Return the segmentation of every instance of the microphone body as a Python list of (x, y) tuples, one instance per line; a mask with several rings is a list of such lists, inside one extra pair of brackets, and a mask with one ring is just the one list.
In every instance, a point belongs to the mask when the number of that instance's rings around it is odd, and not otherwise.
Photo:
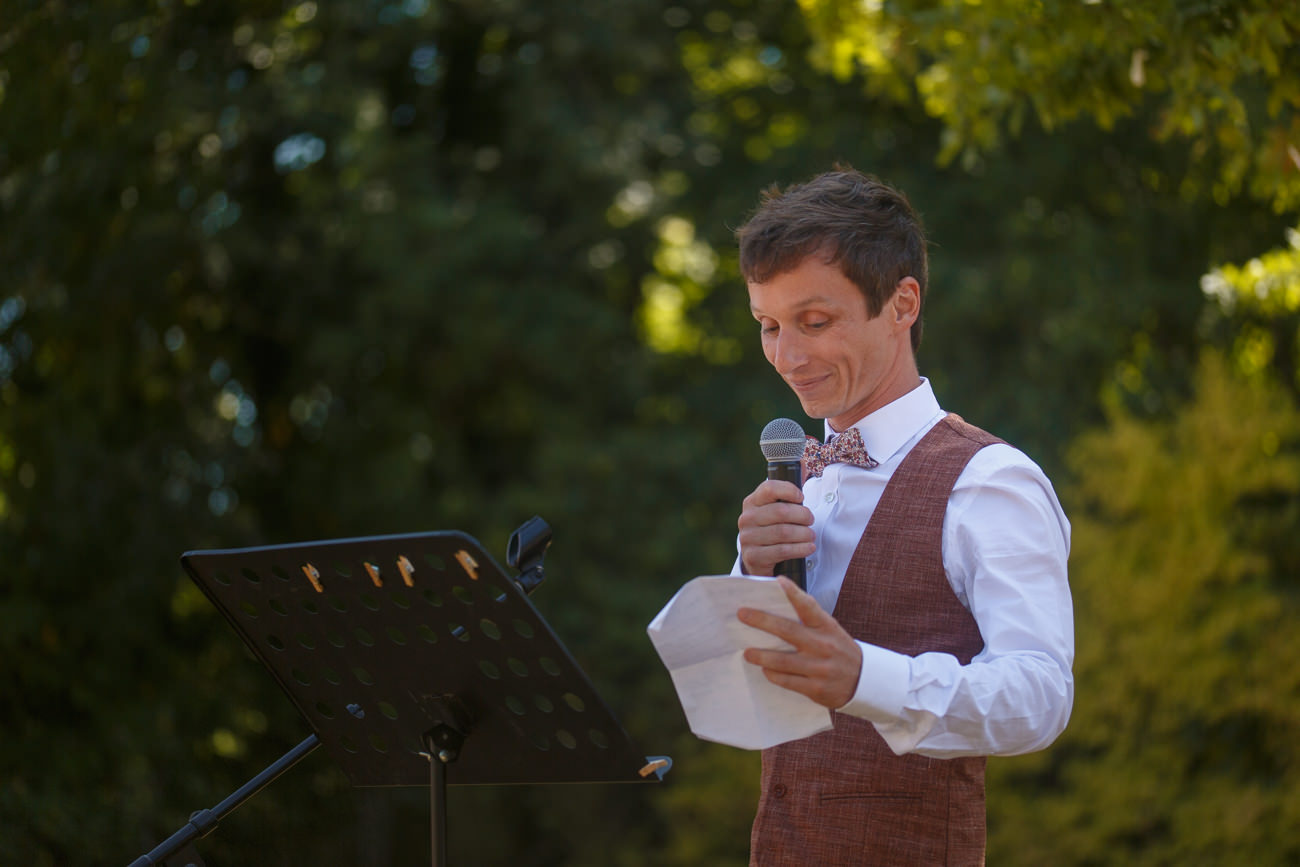
[[(778, 418), (768, 423), (760, 437), (760, 446), (767, 460), (767, 479), (788, 481), (802, 488), (802, 458), (805, 441), (804, 431), (798, 423), (790, 419)], [(802, 590), (806, 590), (806, 561), (802, 558), (778, 562), (774, 568), (774, 574), (787, 576)]]

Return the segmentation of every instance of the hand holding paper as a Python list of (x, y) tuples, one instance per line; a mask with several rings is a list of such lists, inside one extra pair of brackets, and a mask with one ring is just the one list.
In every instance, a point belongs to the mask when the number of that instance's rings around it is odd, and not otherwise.
[[(701, 738), (747, 749), (762, 749), (832, 728), (830, 711), (810, 698), (770, 682), (759, 666), (744, 660), (746, 648), (781, 652), (795, 649), (788, 641), (740, 622), (736, 613), (743, 607), (770, 616), (799, 621), (801, 617), (776, 579), (746, 576), (702, 576), (687, 583), (648, 625), (648, 634), (672, 678), (692, 731)], [(790, 672), (789, 677), (806, 676)]]
[(797, 620), (774, 616), (762, 611), (742, 607), (737, 615), (742, 622), (774, 634), (787, 642), (795, 652), (751, 649), (744, 653), (745, 660), (762, 667), (768, 680), (780, 686), (806, 695), (814, 701), (830, 709), (842, 707), (853, 697), (861, 672), (862, 652), (856, 642), (810, 595), (800, 590), (786, 577), (778, 580), (797, 616)]

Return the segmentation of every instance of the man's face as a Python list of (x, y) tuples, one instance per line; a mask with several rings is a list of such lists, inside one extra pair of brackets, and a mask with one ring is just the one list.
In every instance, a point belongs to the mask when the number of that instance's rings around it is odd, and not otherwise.
[(919, 310), (919, 289), (911, 278), (905, 278), (878, 316), (870, 318), (864, 295), (835, 265), (827, 265), (814, 255), (795, 268), (761, 283), (748, 283), (751, 311), (760, 325), (764, 355), (795, 393), (809, 417), (828, 419), (833, 429), (841, 432), (864, 416), (915, 388), (919, 381), (910, 344), (909, 329)]

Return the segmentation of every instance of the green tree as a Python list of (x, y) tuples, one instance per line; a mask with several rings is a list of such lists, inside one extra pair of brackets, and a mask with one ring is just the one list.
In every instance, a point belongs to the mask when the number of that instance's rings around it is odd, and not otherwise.
[[(121, 863), (167, 836), (193, 808), (213, 804), (305, 734), (303, 724), (177, 568), (181, 550), (446, 527), (469, 530), (498, 552), (511, 528), (538, 512), (559, 528), (550, 587), (538, 600), (592, 671), (642, 740), (664, 740), (660, 709), (631, 703), (653, 660), (641, 627), (701, 548), (728, 549), (708, 507), (732, 487), (693, 465), (730, 426), (685, 431), (655, 399), (654, 358), (636, 339), (634, 275), (645, 269), (647, 227), (606, 218), (682, 107), (673, 102), (676, 48), (654, 2), (566, 12), (523, 3), (44, 3), (6, 12), (0, 51), (3, 352), (0, 356), (0, 547), (6, 567), (0, 642), (5, 697), (0, 859), (17, 863)], [(204, 845), (216, 861), (329, 862), (354, 845), (361, 861), (428, 849), (423, 792), (345, 796), (345, 781), (315, 756), (289, 781), (260, 795)], [(603, 788), (570, 795), (504, 791), (457, 807), (457, 853), (485, 838), (518, 863), (605, 863), (615, 842), (641, 852), (660, 831), (640, 789)], [(676, 397), (688, 412), (704, 394)]]
[(1295, 524), (1300, 508), (1300, 410), (1270, 375), (1243, 376), (1217, 355), (1209, 355), (1198, 371), (1193, 398), (1166, 418), (1151, 421), (1117, 409), (1108, 427), (1081, 438), (1070, 456), (1077, 478), (1069, 493), (1075, 532), (1071, 577), (1076, 599), (1078, 700), (1069, 729), (1049, 752), (990, 765), (996, 796), (989, 859), (1012, 864), (1288, 863), (1300, 856), (1300, 816), (1293, 796), (1300, 767), (1292, 734), (1300, 720), (1300, 676), (1284, 661), (1299, 653)]
[(1292, 5), (1236, 0), (1192, 4), (1166, 0), (1138, 5), (1097, 1), (1024, 3), (1008, 0), (879, 3), (838, 0), (800, 0), (818, 40), (819, 63), (838, 78), (864, 75), (869, 92), (903, 100), (916, 98), (946, 126), (944, 158), (975, 156), (1036, 123), (1048, 130), (1060, 130), (1076, 118), (1089, 118), (1109, 130), (1123, 117), (1146, 117), (1146, 133), (1158, 140), (1185, 139), (1192, 144), (1195, 163), (1173, 183), (1190, 197), (1209, 194), (1222, 205), (1242, 190), (1284, 212), (1300, 208), (1300, 27), (1300, 14)]

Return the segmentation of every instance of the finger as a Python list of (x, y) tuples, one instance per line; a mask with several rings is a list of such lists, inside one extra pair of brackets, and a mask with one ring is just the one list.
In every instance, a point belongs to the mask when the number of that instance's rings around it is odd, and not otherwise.
[(809, 594), (801, 589), (787, 577), (779, 576), (778, 581), (795, 610), (801, 622), (807, 626), (814, 628), (827, 626), (835, 622), (832, 616)]
[(752, 524), (747, 522), (739, 526), (738, 538), (742, 547), (765, 547), (779, 545), (803, 545), (815, 543), (816, 533), (806, 525), (791, 523), (761, 524)]
[(800, 487), (788, 481), (780, 480), (764, 480), (741, 504), (746, 508), (754, 507), (779, 502), (802, 504), (803, 500), (803, 493)]
[(739, 528), (772, 526), (786, 524), (811, 527), (815, 519), (810, 509), (798, 504), (780, 502), (748, 507), (741, 512), (737, 523)]
[(819, 678), (785, 673), (764, 668), (763, 673), (767, 680), (776, 685), (804, 695), (820, 705), (832, 709), (841, 708), (852, 696), (852, 691), (846, 694), (842, 688)]
[[(737, 618), (743, 623), (773, 635), (796, 647), (801, 643), (798, 639), (806, 633), (807, 627), (798, 621), (753, 608), (743, 607), (737, 611)], [(754, 649), (758, 653), (768, 652)], [(787, 651), (777, 651), (783, 654)]]

